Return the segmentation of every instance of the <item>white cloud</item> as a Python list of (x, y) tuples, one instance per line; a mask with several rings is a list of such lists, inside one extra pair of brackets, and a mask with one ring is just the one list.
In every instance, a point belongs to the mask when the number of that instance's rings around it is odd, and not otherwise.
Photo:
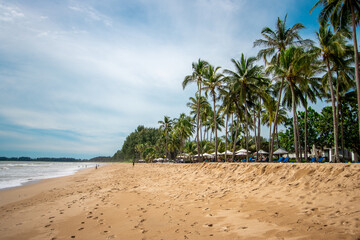
[[(10, 123), (24, 128), (48, 131), (73, 132), (80, 136), (77, 143), (52, 136), (48, 140), (45, 148), (51, 149), (52, 144), (67, 151), (74, 151), (73, 146), (84, 151), (89, 151), (88, 146), (92, 147), (94, 153), (112, 155), (123, 140), (116, 133), (130, 133), (140, 124), (155, 126), (164, 115), (175, 117), (182, 112), (187, 112), (186, 103), (189, 97), (194, 94), (194, 87), (183, 91), (181, 84), (184, 76), (191, 73), (191, 63), (199, 58), (205, 59), (214, 65), (231, 68), (230, 59), (239, 57), (242, 52), (248, 55), (255, 55), (257, 50), (252, 47), (253, 41), (260, 36), (261, 29), (265, 26), (273, 26), (277, 17), (285, 15), (278, 7), (297, 2), (240, 1), (225, 0), (169, 1), (159, 0), (151, 1), (112, 1), (113, 6), (106, 6), (106, 2), (94, 2), (62, 1), (55, 7), (50, 1), (37, 5), (32, 5), (25, 1), (17, 5), (7, 2), (0, 2), (0, 62), (5, 64), (0, 69), (0, 89), (4, 91), (1, 97), (0, 117)], [(41, 151), (41, 145), (34, 142), (28, 148), (38, 146)], [(120, 8), (123, 15), (116, 15)], [(134, 11), (131, 4), (138, 5)], [(24, 140), (24, 146), (31, 143)]]

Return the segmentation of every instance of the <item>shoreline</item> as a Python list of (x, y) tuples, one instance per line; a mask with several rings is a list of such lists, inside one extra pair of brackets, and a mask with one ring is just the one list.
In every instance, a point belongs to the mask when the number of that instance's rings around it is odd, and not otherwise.
[[(54, 172), (55, 176), (51, 175), (51, 173), (47, 173), (48, 175), (43, 176), (37, 179), (36, 180), (37, 176), (29, 176), (29, 179), (21, 181), (15, 185), (3, 188), (0, 188), (0, 191), (16, 188), (24, 186), (29, 185), (35, 184), (44, 180), (56, 178), (64, 177), (73, 175), (80, 171), (93, 168), (95, 165), (93, 166), (82, 165), (76, 167), (78, 168), (70, 170), (67, 173), (63, 173), (59, 174), (58, 172)], [(32, 161), (35, 163), (58, 163), (56, 162), (46, 162)], [(99, 166), (105, 165), (107, 163), (98, 163)], [(5, 162), (12, 163), (15, 161), (2, 161)], [(25, 161), (18, 161), (19, 163), (23, 163)], [(96, 164), (95, 162), (91, 164)], [(34, 178), (36, 179), (31, 179)]]
[(33, 184), (0, 191), (0, 224), (1, 239), (162, 239), (274, 239), (278, 238), (315, 239), (355, 239), (360, 236), (360, 208), (357, 204), (360, 200), (360, 164), (309, 164), (219, 163), (191, 164), (144, 164), (114, 163), (101, 166), (99, 169), (85, 169), (69, 176), (42, 180)]

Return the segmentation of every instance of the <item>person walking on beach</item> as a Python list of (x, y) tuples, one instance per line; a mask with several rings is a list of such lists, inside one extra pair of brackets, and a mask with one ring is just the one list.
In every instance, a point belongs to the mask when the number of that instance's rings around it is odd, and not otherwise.
[(135, 159), (133, 159), (132, 163), (133, 161), (133, 168), (135, 165)]

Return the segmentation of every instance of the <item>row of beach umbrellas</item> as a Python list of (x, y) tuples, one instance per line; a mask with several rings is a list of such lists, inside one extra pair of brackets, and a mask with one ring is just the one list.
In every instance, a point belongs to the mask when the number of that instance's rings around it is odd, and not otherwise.
[[(247, 149), (241, 149), (237, 151), (236, 150), (235, 155), (242, 156), (240, 155), (245, 156), (248, 152), (249, 154), (252, 152), (245, 150)], [(289, 153), (285, 150), (280, 148), (273, 153), (275, 155), (277, 155), (287, 154)], [(219, 152), (216, 154), (222, 156), (225, 155), (232, 155), (234, 154), (230, 151), (228, 150), (225, 152)], [(209, 158), (211, 158), (215, 156), (215, 152), (214, 152), (210, 154), (208, 153), (204, 153), (203, 156)], [(259, 150), (258, 153), (259, 154), (265, 155), (269, 154), (269, 153), (263, 150)], [(189, 155), (185, 154), (181, 157), (185, 157)], [(257, 154), (257, 152), (253, 153), (256, 154)]]

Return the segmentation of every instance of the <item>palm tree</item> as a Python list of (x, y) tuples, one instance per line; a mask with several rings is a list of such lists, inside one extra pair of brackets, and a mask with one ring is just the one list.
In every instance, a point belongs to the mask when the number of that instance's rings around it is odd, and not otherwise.
[(346, 46), (343, 38), (342, 37), (340, 32), (333, 34), (330, 29), (328, 24), (322, 24), (320, 27), (318, 32), (316, 33), (319, 45), (316, 49), (318, 53), (322, 58), (322, 60), (327, 70), (327, 74), (328, 86), (330, 91), (332, 103), (333, 112), (334, 136), (335, 158), (335, 162), (339, 162), (338, 141), (338, 123), (337, 116), (336, 107), (333, 78), (332, 74), (331, 65), (339, 56), (343, 56), (346, 51)]
[[(290, 28), (286, 28), (286, 22), (287, 16), (285, 16), (284, 21), (278, 18), (275, 31), (269, 28), (270, 27), (265, 27), (262, 31), (263, 39), (259, 39), (254, 42), (254, 47), (261, 46), (265, 48), (259, 51), (258, 58), (263, 57), (265, 61), (265, 64), (267, 64), (267, 57), (272, 55), (272, 64), (277, 63), (280, 56), (281, 52), (285, 50), (287, 47), (295, 45), (306, 45), (312, 42), (309, 40), (303, 40), (299, 34), (299, 31), (304, 28), (304, 25), (300, 23), (297, 23)], [(270, 148), (270, 161), (272, 161), (273, 155), (273, 150), (275, 131), (275, 127), (277, 124), (277, 117), (279, 110), (281, 100), (281, 96), (284, 79), (282, 77), (280, 88), (277, 104), (276, 112), (274, 122), (273, 136), (271, 141)]]
[(189, 75), (185, 77), (182, 84), (183, 88), (184, 89), (191, 82), (197, 82), (198, 92), (199, 99), (198, 97), (197, 112), (197, 118), (196, 122), (197, 126), (197, 133), (196, 135), (197, 143), (198, 159), (200, 159), (199, 135), (199, 131), (200, 125), (199, 127), (200, 115), (200, 107), (201, 91), (203, 78), (203, 74), (208, 64), (206, 61), (199, 59), (197, 63), (195, 62), (192, 63), (192, 67), (193, 71), (192, 75)]
[[(228, 126), (229, 118), (231, 115), (232, 117), (235, 112), (235, 105), (231, 98), (230, 89), (229, 91), (228, 87), (226, 83), (220, 90), (220, 97), (222, 100), (222, 104), (220, 108), (221, 113), (222, 111), (223, 116), (226, 115), (226, 119), (225, 134), (224, 139), (225, 137), (225, 159), (227, 159), (227, 155), (228, 145), (227, 147), (228, 139)], [(227, 79), (228, 78), (224, 78), (225, 83)]]
[(359, 133), (360, 131), (360, 88), (359, 65), (359, 59), (357, 41), (356, 26), (360, 20), (359, 16), (360, 14), (360, 0), (318, 0), (315, 4), (310, 11), (310, 13), (318, 6), (322, 5), (323, 9), (321, 11), (319, 15), (319, 19), (321, 23), (327, 22), (329, 19), (336, 30), (342, 29), (346, 29), (350, 25), (349, 20), (351, 18), (352, 33), (354, 52), (355, 75), (357, 91), (358, 109), (358, 115)]
[(195, 96), (195, 97), (196, 98), (192, 97), (189, 98), (190, 102), (187, 103), (187, 107), (191, 108), (190, 113), (192, 115), (194, 115), (194, 119), (197, 119), (198, 112), (197, 111), (198, 107), (198, 103), (200, 103), (200, 118), (199, 116), (200, 121), (199, 125), (200, 131), (199, 135), (200, 139), (200, 149), (202, 149), (202, 139), (203, 141), (202, 132), (202, 128), (204, 120), (206, 117), (211, 107), (209, 103), (205, 97), (203, 95), (200, 99), (197, 93)]
[(218, 115), (216, 111), (216, 92), (221, 86), (223, 82), (223, 75), (217, 72), (220, 68), (221, 67), (216, 67), (216, 68), (211, 65), (209, 65), (206, 69), (204, 75), (205, 80), (203, 84), (203, 87), (206, 92), (206, 95), (209, 91), (212, 96), (213, 100), (213, 113), (214, 113), (213, 117), (214, 121), (215, 141), (215, 159), (217, 159), (217, 115)]
[[(299, 152), (299, 134), (296, 107), (299, 102), (299, 98), (301, 99), (303, 97), (301, 92), (296, 85), (304, 80), (303, 73), (306, 67), (306, 63), (310, 60), (307, 54), (305, 54), (302, 48), (291, 47), (286, 50), (282, 50), (281, 55), (280, 53), (279, 64), (270, 64), (267, 70), (274, 73), (278, 77), (286, 80), (287, 86), (290, 91), (286, 91), (291, 93), (291, 106), (293, 113), (294, 142), (295, 151), (296, 157), (296, 161), (300, 163)], [(287, 96), (285, 94), (285, 101)]]
[(302, 23), (297, 23), (290, 28), (286, 28), (286, 24), (287, 14), (283, 21), (278, 17), (276, 24), (276, 29), (275, 31), (267, 27), (263, 28), (261, 33), (264, 39), (257, 39), (254, 43), (254, 47), (260, 46), (265, 48), (260, 50), (258, 54), (258, 58), (263, 58), (266, 64), (268, 64), (267, 57), (272, 57), (271, 62), (277, 62), (279, 57), (280, 50), (285, 50), (289, 46), (298, 45), (311, 44), (311, 40), (303, 40), (299, 34), (300, 30), (305, 28)]
[[(275, 99), (269, 96), (267, 100), (265, 101), (264, 102), (264, 106), (263, 106), (265, 110), (263, 115), (262, 116), (262, 123), (267, 125), (267, 127), (268, 125), (270, 130), (269, 133), (269, 149), (271, 148), (270, 144), (271, 144), (272, 133), (271, 129), (274, 123), (274, 121), (276, 110), (277, 103)], [(278, 118), (277, 125), (281, 124), (281, 123), (285, 122), (286, 118), (286, 110), (284, 107), (280, 106), (277, 117)], [(277, 126), (275, 126), (273, 130), (277, 132)], [(277, 143), (279, 146), (278, 142), (277, 140)]]
[[(261, 75), (263, 67), (261, 66), (255, 65), (256, 59), (255, 57), (251, 57), (247, 58), (242, 53), (240, 61), (233, 59), (231, 60), (235, 67), (235, 71), (228, 70), (224, 70), (224, 74), (225, 73), (229, 75), (229, 79), (232, 83), (233, 93), (238, 94), (238, 99), (240, 104), (244, 104), (245, 109), (246, 129), (245, 128), (246, 134), (246, 147), (248, 151), (248, 140), (249, 130), (248, 132), (249, 125), (248, 108), (248, 104), (252, 94), (256, 92), (258, 88), (257, 83), (260, 78), (261, 80)], [(248, 153), (247, 155), (247, 162), (248, 160)]]
[(179, 151), (182, 152), (184, 144), (185, 144), (185, 140), (191, 136), (193, 132), (193, 125), (191, 117), (188, 116), (183, 113), (181, 114), (180, 114), (179, 118), (174, 119), (174, 125), (173, 134), (178, 138), (180, 142), (180, 146)]
[(169, 135), (172, 130), (173, 119), (172, 121), (169, 116), (164, 116), (164, 120), (162, 121), (158, 121), (158, 123), (162, 125), (160, 125), (160, 130), (162, 130), (165, 137), (166, 154), (168, 158), (169, 156), (169, 151), (168, 147)]
[(306, 65), (306, 67), (304, 71), (304, 82), (303, 80), (299, 87), (301, 91), (304, 95), (304, 102), (302, 103), (304, 107), (305, 111), (304, 118), (304, 145), (305, 159), (307, 159), (308, 148), (307, 139), (307, 120), (308, 104), (308, 100), (313, 103), (316, 103), (317, 98), (321, 98), (321, 90), (320, 79), (316, 77), (315, 76), (319, 70), (320, 65), (313, 54), (309, 53), (310, 54), (311, 54), (312, 61), (309, 61)]

